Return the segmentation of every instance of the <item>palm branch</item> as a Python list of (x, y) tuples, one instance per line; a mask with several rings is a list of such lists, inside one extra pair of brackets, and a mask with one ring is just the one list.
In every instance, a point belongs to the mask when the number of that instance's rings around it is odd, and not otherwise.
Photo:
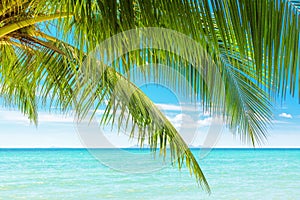
[[(196, 160), (174, 127), (145, 95), (129, 81), (119, 63), (123, 62), (129, 72), (137, 62), (145, 62), (156, 59), (165, 64), (173, 63), (171, 66), (185, 76), (192, 83), (196, 95), (203, 100), (204, 107), (213, 112), (222, 111), (224, 120), (229, 127), (240, 135), (242, 139), (253, 143), (262, 141), (266, 133), (266, 127), (272, 118), (270, 98), (278, 94), (284, 99), (288, 88), (294, 96), (299, 80), (299, 4), (295, 1), (252, 0), (200, 1), (175, 1), (170, 2), (133, 0), (125, 1), (91, 1), (77, 0), (49, 1), (1, 1), (0, 22), (1, 95), (7, 104), (16, 106), (37, 124), (37, 102), (55, 104), (65, 112), (77, 105), (78, 81), (81, 65), (87, 54), (106, 39), (118, 33), (138, 27), (164, 27), (187, 35), (201, 45), (216, 65), (226, 89), (224, 95), (217, 87), (211, 88), (201, 74), (208, 73), (210, 81), (216, 79), (212, 71), (203, 71), (199, 63), (189, 63), (181, 60), (176, 54), (150, 49), (139, 50), (125, 55), (127, 63), (123, 61), (124, 57), (114, 59), (115, 61), (107, 70), (99, 88), (101, 92), (95, 93), (95, 98), (81, 100), (86, 103), (77, 109), (83, 116), (95, 102), (101, 102), (105, 98), (109, 100), (106, 113), (103, 117), (106, 122), (122, 123), (123, 120), (115, 120), (108, 117), (110, 110), (120, 109), (129, 112), (128, 118), (136, 123), (140, 140), (147, 136), (154, 151), (159, 143), (163, 152), (167, 147), (167, 140), (180, 168), (184, 161), (200, 183), (209, 190), (207, 183)], [(157, 68), (149, 68), (153, 74), (161, 73), (160, 79), (167, 80), (176, 87), (181, 85)], [(121, 84), (129, 85), (133, 95), (129, 98)], [(57, 30), (56, 36), (50, 36), (44, 31), (53, 27)], [(184, 52), (185, 47), (183, 43), (179, 48)], [(119, 119), (123, 119), (126, 115), (121, 115)], [(146, 56), (150, 52), (152, 57)], [(172, 41), (170, 37), (165, 40)]]

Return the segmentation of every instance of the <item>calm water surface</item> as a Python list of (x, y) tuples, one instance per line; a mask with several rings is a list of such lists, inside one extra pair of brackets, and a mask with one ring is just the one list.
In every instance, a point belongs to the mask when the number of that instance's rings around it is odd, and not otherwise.
[[(145, 173), (132, 173), (136, 166), (149, 165), (135, 159), (131, 159), (113, 150), (99, 150), (104, 159), (117, 161), (120, 166), (129, 167), (124, 171), (106, 166), (87, 151), (83, 149), (34, 149), (29, 150), (23, 149), (1, 149), (0, 154), (0, 199), (101, 199), (216, 199), (300, 199), (300, 149), (271, 149), (267, 150), (235, 149), (216, 149), (203, 159), (199, 159), (201, 166), (212, 189), (213, 194), (209, 195), (199, 188), (185, 167), (180, 173), (177, 168), (167, 164), (159, 169)], [(148, 154), (148, 150), (133, 150), (125, 150), (130, 154)], [(194, 154), (199, 157), (199, 150), (193, 150)], [(128, 169), (133, 169), (129, 173)]]

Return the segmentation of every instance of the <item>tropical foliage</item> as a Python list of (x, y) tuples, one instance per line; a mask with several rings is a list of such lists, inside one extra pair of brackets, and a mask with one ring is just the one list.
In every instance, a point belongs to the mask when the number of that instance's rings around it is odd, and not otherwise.
[[(299, 61), (300, 13), (299, 2), (286, 0), (226, 0), (222, 1), (176, 0), (169, 1), (153, 0), (149, 1), (139, 0), (53, 0), (49, 1), (29, 0), (2, 0), (0, 6), (0, 74), (1, 88), (0, 93), (8, 106), (16, 106), (34, 122), (38, 121), (37, 109), (39, 104), (45, 105), (49, 103), (59, 107), (63, 113), (76, 108), (80, 116), (84, 117), (88, 110), (95, 109), (104, 102), (108, 102), (102, 123), (119, 123), (130, 121), (134, 124), (131, 128), (132, 136), (136, 133), (142, 144), (146, 137), (153, 150), (158, 147), (165, 153), (168, 145), (180, 168), (184, 162), (203, 186), (209, 190), (206, 180), (196, 160), (179, 134), (167, 119), (144, 94), (129, 81), (127, 72), (139, 64), (154, 61), (167, 65), (177, 70), (191, 82), (197, 98), (203, 102), (203, 106), (212, 113), (221, 111), (224, 120), (230, 129), (239, 134), (242, 140), (253, 144), (262, 142), (265, 138), (266, 129), (272, 118), (271, 100), (277, 97), (283, 99), (288, 91), (293, 95), (300, 94)], [(203, 71), (199, 63), (190, 63), (182, 59), (174, 53), (150, 48), (137, 50), (117, 58), (105, 71), (98, 84), (91, 89), (79, 84), (81, 75), (81, 65), (86, 56), (104, 40), (118, 33), (141, 27), (161, 27), (171, 29), (186, 35), (200, 44), (216, 65), (226, 89), (224, 95), (218, 87), (209, 88), (203, 74), (214, 82), (216, 73), (207, 69)], [(159, 78), (167, 81), (175, 86), (181, 86), (175, 78), (157, 68), (150, 67), (145, 74), (145, 78), (151, 74), (160, 74)], [(115, 120), (117, 108), (123, 113)], [(84, 94), (94, 92), (93, 99)], [(184, 54), (186, 49), (182, 44), (180, 51)], [(78, 103), (78, 94), (82, 94)], [(170, 37), (165, 41), (172, 41)]]

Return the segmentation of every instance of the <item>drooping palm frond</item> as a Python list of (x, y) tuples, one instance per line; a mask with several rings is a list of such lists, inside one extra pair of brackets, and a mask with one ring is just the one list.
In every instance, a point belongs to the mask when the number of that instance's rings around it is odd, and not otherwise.
[[(257, 86), (254, 78), (255, 74), (249, 69), (240, 70), (235, 66), (244, 67), (243, 63), (239, 58), (239, 54), (228, 58), (224, 52), (220, 60), (214, 61), (200, 45), (190, 38), (171, 30), (154, 28), (148, 29), (141, 29), (134, 31), (129, 31), (121, 33), (108, 40), (103, 42), (97, 50), (97, 53), (101, 54), (99, 62), (104, 55), (109, 58), (119, 57), (114, 61), (108, 61), (113, 67), (133, 81), (134, 81), (135, 71), (127, 71), (137, 65), (141, 65), (141, 69), (137, 75), (150, 79), (153, 75), (158, 82), (168, 82), (169, 85), (182, 95), (199, 97), (197, 98), (202, 100), (203, 106), (212, 113), (221, 115), (231, 129), (235, 129), (236, 132), (240, 134), (243, 141), (255, 143), (263, 142), (265, 138), (266, 126), (270, 121), (272, 116), (270, 100), (268, 98), (267, 93)], [(186, 88), (180, 88), (184, 84), (180, 76), (186, 77), (183, 81), (190, 83), (194, 91), (187, 91)], [(83, 73), (97, 75), (97, 67), (90, 65), (86, 65), (92, 67)], [(123, 49), (137, 49), (142, 46), (142, 50), (134, 51), (123, 55)], [(161, 67), (149, 64), (154, 63), (169, 66), (166, 68)], [(86, 99), (89, 105), (93, 105), (94, 98), (90, 98), (91, 102)], [(174, 40), (173, 45), (169, 45), (168, 41)], [(93, 54), (91, 54), (94, 59), (98, 57)], [(105, 80), (97, 80), (96, 82), (104, 82)], [(110, 42), (114, 44), (112, 49)], [(142, 57), (140, 62), (138, 57)], [(145, 63), (148, 63), (145, 68)]]
[[(30, 119), (37, 123), (37, 119), (38, 102), (43, 103), (44, 106), (48, 101), (50, 104), (54, 103), (64, 111), (71, 108), (73, 95), (72, 92), (72, 85), (74, 85), (77, 63), (75, 65), (72, 52), (68, 52), (63, 45), (57, 46), (51, 43), (52, 49), (48, 48), (50, 44), (46, 46), (38, 46), (40, 45), (35, 43), (33, 47), (26, 44), (21, 44), (24, 46), (14, 47), (9, 45), (1, 46), (1, 58), (2, 62), (1, 66), (1, 87), (0, 94), (4, 99), (6, 104), (16, 106), (25, 114), (28, 114)], [(54, 50), (57, 48), (61, 49), (58, 51)], [(65, 54), (61, 54), (62, 51)]]
[[(76, 95), (77, 90), (82, 91), (77, 87), (80, 74), (81, 52), (75, 48), (41, 32), (36, 32), (37, 37), (29, 33), (21, 39), (24, 43), (16, 41), (18, 45), (8, 45), (2, 46), (1, 54), (3, 63), (1, 66), (1, 95), (8, 105), (17, 106), (24, 114), (28, 114), (33, 121), (37, 124), (37, 119), (38, 101), (44, 104), (49, 103), (49, 108), (53, 106), (61, 108), (62, 111), (66, 111), (81, 103), (76, 101), (80, 98)], [(138, 90), (128, 100), (124, 94), (130, 94), (128, 87), (124, 87), (125, 83), (130, 85), (131, 90), (136, 89), (133, 84), (129, 82), (118, 73), (111, 69), (107, 74), (108, 78), (100, 84), (107, 86), (101, 89), (99, 99), (109, 98), (111, 103), (107, 106), (107, 110), (114, 109), (118, 109), (110, 106), (116, 104), (130, 111), (130, 119), (139, 126), (133, 127), (132, 131), (139, 130), (139, 137), (141, 141), (147, 136), (154, 151), (159, 144), (162, 152), (165, 152), (167, 147), (167, 141), (172, 145), (171, 150), (174, 160), (181, 169), (184, 162), (186, 163), (191, 172), (206, 190), (210, 191), (207, 182), (195, 158), (177, 131), (167, 119), (143, 93)], [(107, 118), (110, 114), (109, 110), (102, 118)], [(95, 99), (88, 99), (89, 102), (94, 103)], [(84, 108), (90, 104), (83, 104)], [(148, 126), (145, 121), (151, 122)], [(136, 104), (139, 102), (144, 102), (141, 104)], [(9, 53), (13, 56), (8, 57)], [(124, 122), (119, 121), (120, 124)]]
[[(49, 20), (66, 17), (66, 15), (57, 12), (49, 13), (49, 9), (47, 1), (24, 0), (16, 1), (9, 1), (3, 0), (0, 5), (1, 9), (0, 22), (0, 30), (1, 66), (1, 90), (0, 92), (6, 104), (16, 106), (36, 124), (38, 119), (37, 114), (38, 106), (38, 102), (46, 103), (46, 99), (50, 98), (50, 104), (55, 103), (63, 110), (68, 109), (71, 104), (72, 91), (71, 87), (73, 78), (75, 73), (74, 70), (78, 64), (74, 62), (76, 53), (71, 52), (66, 43), (59, 42), (57, 38), (44, 34), (42, 29), (46, 29), (49, 24)], [(40, 25), (39, 22), (45, 22)]]
[(213, 1), (211, 10), (214, 15), (214, 19), (218, 28), (214, 30), (221, 36), (222, 46), (226, 49), (230, 49), (231, 53), (238, 52), (244, 63), (248, 63), (247, 67), (252, 67), (256, 74), (255, 78), (259, 84), (265, 85), (272, 94), (280, 94), (283, 98), (286, 94), (287, 85), (290, 85), (290, 92), (293, 96), (296, 90), (296, 86), (299, 81), (299, 36), (299, 10), (297, 10), (297, 1), (287, 1), (281, 0), (271, 1), (267, 0), (263, 1), (254, 0), (250, 1), (243, 0), (237, 1), (228, 0), (223, 2)]
[[(184, 159), (199, 181), (207, 186), (201, 170), (176, 131), (147, 98), (128, 81), (133, 75), (131, 69), (147, 62), (165, 64), (185, 77), (187, 81), (193, 85), (193, 91), (204, 102), (204, 106), (214, 112), (221, 112), (229, 127), (236, 130), (242, 138), (253, 143), (263, 139), (266, 127), (271, 118), (270, 95), (279, 94), (284, 97), (289, 86), (290, 92), (293, 96), (299, 84), (299, 5), (296, 1), (272, 0), (228, 0), (222, 1), (174, 0), (170, 2), (157, 0), (150, 1), (136, 0), (125, 1), (111, 0), (98, 1), (82, 0), (59, 0), (48, 1), (26, 0), (10, 1), (6, 0), (0, 3), (0, 22), (1, 96), (5, 97), (7, 103), (17, 105), (20, 110), (36, 122), (37, 118), (37, 101), (46, 102), (49, 97), (51, 103), (55, 103), (65, 111), (77, 101), (79, 74), (84, 57), (105, 40), (118, 33), (142, 27), (164, 27), (186, 35), (194, 42), (177, 44), (175, 50), (167, 47), (163, 50), (149, 47), (114, 57), (112, 52), (112, 62), (100, 83), (100, 92), (96, 95), (99, 99), (86, 99), (80, 109), (88, 111), (95, 102), (99, 102), (105, 95), (109, 102), (106, 113), (103, 117), (109, 122), (123, 123), (122, 116), (118, 122), (109, 117), (110, 112), (120, 108), (130, 114), (128, 118), (137, 124), (138, 136), (141, 140), (147, 135), (154, 150), (159, 139), (162, 150), (167, 147), (164, 141), (168, 140), (172, 151), (176, 154), (180, 166)], [(151, 74), (160, 74), (157, 78), (166, 81), (185, 94), (176, 76), (158, 68), (150, 67), (143, 76), (147, 78)], [(208, 55), (216, 68), (209, 68), (202, 60), (202, 55)], [(162, 37), (159, 46), (175, 43), (172, 37)], [(42, 32), (49, 27), (57, 28), (56, 38)], [(187, 47), (196, 42), (202, 49), (191, 54)], [(130, 98), (119, 84), (135, 91)], [(143, 44), (150, 40), (155, 41), (155, 37), (145, 38), (139, 42)], [(77, 48), (72, 47), (64, 42), (69, 42)], [(222, 91), (221, 83), (225, 88), (225, 92)], [(189, 57), (196, 59), (192, 62)]]
[[(263, 138), (264, 126), (269, 120), (259, 115), (263, 112), (270, 112), (270, 106), (267, 98), (274, 98), (279, 93), (283, 99), (290, 84), (290, 92), (294, 96), (299, 80), (299, 58), (298, 54), (299, 44), (299, 27), (297, 3), (293, 1), (254, 0), (248, 1), (244, 0), (208, 1), (179, 1), (175, 0), (171, 2), (159, 1), (104, 1), (100, 2), (94, 1), (78, 1), (71, 3), (65, 0), (63, 5), (59, 9), (63, 12), (71, 12), (76, 9), (75, 17), (60, 21), (61, 27), (67, 27), (65, 33), (72, 31), (76, 36), (75, 45), (91, 49), (113, 35), (130, 29), (134, 27), (162, 27), (172, 29), (189, 36), (206, 49), (213, 60), (221, 66), (231, 66), (236, 69), (234, 73), (242, 74), (248, 81), (249, 85), (257, 85), (263, 90), (256, 96), (263, 96), (264, 108), (260, 109), (260, 113), (252, 110), (253, 115), (239, 120), (232, 120), (237, 123), (229, 123), (232, 128), (240, 125), (246, 118), (252, 122), (259, 121), (251, 130), (245, 127), (236, 130), (241, 134), (249, 133), (250, 140), (253, 144), (255, 139)], [(145, 53), (137, 54), (127, 59), (127, 71), (134, 67), (138, 60), (146, 60)], [(240, 104), (240, 108), (235, 113), (244, 113), (250, 107)], [(202, 98), (209, 99), (210, 93), (201, 93)], [(85, 38), (93, 44), (85, 43)], [(269, 93), (270, 97), (265, 97), (265, 92)], [(227, 114), (233, 116), (229, 111)], [(83, 13), (81, 17), (78, 13)], [(86, 23), (88, 18), (90, 23)], [(171, 44), (173, 40), (168, 40)], [(223, 60), (227, 62), (222, 64)]]
[[(178, 165), (179, 169), (185, 164), (189, 169), (191, 174), (195, 175), (196, 179), (204, 189), (210, 192), (210, 189), (197, 161), (187, 145), (174, 127), (164, 115), (146, 95), (126, 78), (112, 68), (108, 67), (98, 76), (97, 74), (97, 83), (95, 80), (91, 81), (91, 77), (84, 77), (81, 81), (79, 91), (80, 95), (76, 95), (78, 98), (77, 107), (79, 116), (78, 120), (86, 117), (87, 113), (97, 111), (98, 108), (106, 102), (106, 108), (101, 120), (102, 125), (105, 125), (117, 123), (119, 130), (122, 125), (129, 132), (131, 138), (137, 138), (140, 146), (143, 146), (146, 141), (154, 152), (159, 148), (161, 154), (166, 155), (167, 149), (170, 146), (171, 156), (172, 160)], [(129, 121), (133, 122), (129, 125), (128, 125)], [(81, 88), (85, 88), (83, 92)], [(99, 70), (95, 70), (95, 73)]]

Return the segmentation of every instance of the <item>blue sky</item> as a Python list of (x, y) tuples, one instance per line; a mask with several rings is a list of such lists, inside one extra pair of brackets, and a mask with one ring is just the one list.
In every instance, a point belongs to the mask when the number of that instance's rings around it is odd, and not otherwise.
[[(84, 147), (78, 134), (78, 130), (72, 114), (64, 115), (60, 114), (57, 110), (53, 109), (51, 114), (44, 111), (40, 111), (39, 116), (39, 123), (38, 127), (30, 123), (26, 116), (23, 116), (19, 111), (6, 108), (1, 105), (0, 110), (0, 124), (1, 128), (0, 139), (0, 148), (19, 148), (32, 147), (36, 148), (53, 147)], [(179, 130), (183, 137), (191, 135), (191, 129), (193, 136), (187, 140), (190, 146), (202, 146), (208, 134), (212, 119), (208, 114), (199, 112), (199, 118), (195, 120), (195, 118), (189, 116), (191, 106), (185, 102), (179, 103), (178, 95), (166, 87), (150, 85), (147, 87), (142, 87), (143, 90), (157, 105), (168, 117), (175, 127)], [(300, 147), (300, 107), (296, 98), (292, 98), (288, 95), (285, 102), (279, 102), (274, 107), (274, 118), (273, 125), (269, 129), (267, 142), (261, 147)], [(220, 137), (215, 138), (214, 147), (250, 147), (240, 142), (239, 138), (234, 136), (225, 128), (223, 128)], [(103, 129), (107, 138), (113, 146), (120, 147), (127, 147), (134, 146), (136, 141), (134, 140), (128, 141), (128, 133), (123, 133), (117, 134), (115, 130), (111, 131), (107, 129)]]

